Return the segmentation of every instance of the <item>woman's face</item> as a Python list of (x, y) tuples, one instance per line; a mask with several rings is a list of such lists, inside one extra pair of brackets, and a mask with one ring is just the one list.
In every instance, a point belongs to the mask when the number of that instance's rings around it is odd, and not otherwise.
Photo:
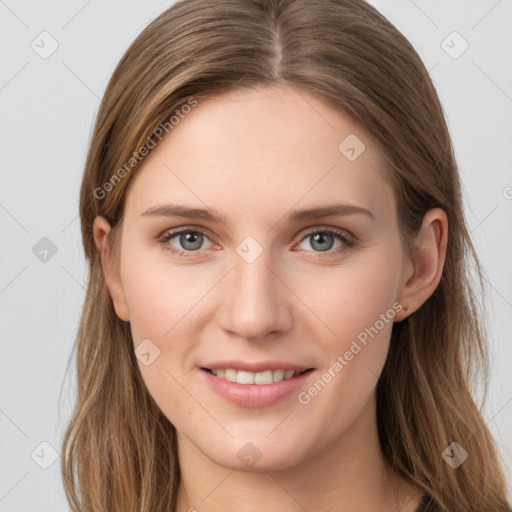
[[(371, 135), (311, 95), (290, 88), (265, 88), (202, 99), (152, 151), (134, 175), (126, 199), (121, 245), (120, 278), (122, 297), (114, 300), (118, 314), (130, 323), (140, 371), (151, 395), (178, 432), (179, 441), (217, 464), (231, 468), (263, 470), (288, 468), (315, 456), (328, 447), (363, 441), (368, 431), (354, 427), (364, 421), (374, 429), (375, 387), (385, 361), (393, 322), (403, 318), (401, 293), (410, 268), (400, 242), (394, 196), (387, 176), (380, 147)], [(194, 216), (177, 215), (175, 207), (197, 212)], [(313, 214), (314, 209), (332, 207), (332, 213)], [(294, 370), (302, 375), (280, 380)], [(218, 370), (217, 377), (206, 369)]]

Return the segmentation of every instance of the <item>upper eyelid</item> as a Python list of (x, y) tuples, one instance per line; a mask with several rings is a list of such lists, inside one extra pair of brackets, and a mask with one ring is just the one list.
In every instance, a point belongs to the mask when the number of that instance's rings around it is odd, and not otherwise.
[(157, 238), (159, 239), (166, 238), (171, 238), (180, 234), (184, 232), (198, 232), (206, 236), (211, 239), (212, 237), (209, 230), (205, 228), (201, 227), (187, 226), (183, 226), (185, 227), (172, 228), (164, 230)]
[[(341, 235), (346, 234), (349, 238), (357, 238), (349, 231), (347, 229), (324, 225), (319, 225), (317, 226), (313, 226), (305, 228), (302, 231), (304, 232), (304, 236), (307, 236), (313, 233), (318, 232), (326, 231), (327, 232), (332, 232), (341, 236)], [(335, 233), (340, 231), (341, 233)]]

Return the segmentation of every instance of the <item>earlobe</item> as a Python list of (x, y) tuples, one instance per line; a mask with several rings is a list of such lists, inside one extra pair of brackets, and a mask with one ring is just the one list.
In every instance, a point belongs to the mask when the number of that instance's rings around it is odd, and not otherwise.
[(93, 228), (93, 233), (96, 246), (100, 254), (103, 273), (108, 290), (113, 302), (116, 313), (121, 320), (129, 322), (129, 315), (120, 278), (120, 273), (116, 270), (116, 266), (110, 248), (108, 241), (108, 237), (111, 232), (111, 227), (108, 221), (103, 216), (97, 216), (94, 221)]
[(404, 306), (402, 311), (394, 320), (401, 321), (416, 310), (430, 297), (437, 287), (441, 279), (446, 255), (448, 232), (448, 221), (445, 211), (439, 208), (435, 208), (428, 211), (425, 215), (419, 232), (413, 243), (413, 260), (404, 273), (400, 293), (400, 303)]

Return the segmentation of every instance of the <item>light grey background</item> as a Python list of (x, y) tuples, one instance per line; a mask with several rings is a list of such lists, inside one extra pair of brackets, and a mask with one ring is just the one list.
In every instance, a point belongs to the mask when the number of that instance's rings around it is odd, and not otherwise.
[[(87, 275), (81, 244), (78, 214), (78, 193), (89, 139), (99, 102), (113, 69), (130, 43), (150, 21), (173, 3), (167, 0), (125, 1), (74, 0), (56, 1), (0, 0), (0, 156), (1, 174), (0, 201), (0, 310), (1, 332), (0, 383), (0, 512), (68, 511), (61, 482), (59, 460), (52, 461), (52, 448), (59, 452), (61, 439), (73, 405), (75, 383), (68, 375), (59, 409), (59, 394), (77, 329)], [(496, 438), (507, 472), (509, 487), (512, 482), (512, 277), (511, 265), (512, 243), (512, 2), (508, 0), (395, 0), (375, 0), (371, 2), (410, 39), (429, 69), (445, 110), (463, 180), (469, 225), (489, 279), (489, 326), (492, 361), (492, 380), (485, 417)], [(46, 246), (35, 245), (46, 236), (58, 252), (43, 253)], [(39, 54), (50, 50), (54, 39), (59, 47), (45, 59)], [(466, 40), (470, 47), (459, 56)]]

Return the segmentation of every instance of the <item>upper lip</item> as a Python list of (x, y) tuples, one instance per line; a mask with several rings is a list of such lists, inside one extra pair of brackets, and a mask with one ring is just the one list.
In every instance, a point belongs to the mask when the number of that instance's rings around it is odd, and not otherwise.
[(293, 370), (299, 372), (301, 372), (312, 368), (311, 367), (284, 362), (275, 361), (249, 362), (238, 360), (234, 360), (230, 361), (218, 361), (207, 364), (202, 368), (215, 370), (222, 369), (232, 369), (256, 373), (268, 370), (278, 370), (276, 369)]

